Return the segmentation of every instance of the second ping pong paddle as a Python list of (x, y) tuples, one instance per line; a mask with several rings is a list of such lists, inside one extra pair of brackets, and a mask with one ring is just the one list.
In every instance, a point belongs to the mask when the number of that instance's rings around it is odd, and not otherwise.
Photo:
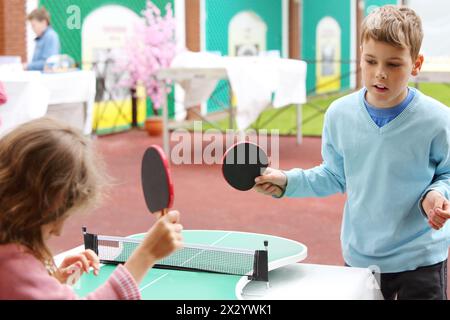
[(146, 204), (150, 212), (154, 213), (160, 211), (164, 215), (166, 214), (168, 209), (173, 205), (174, 195), (173, 185), (170, 173), (168, 160), (165, 155), (164, 151), (158, 145), (151, 145), (145, 152), (142, 160), (141, 173), (141, 179), (144, 196)]
[(229, 185), (238, 190), (245, 191), (252, 189), (255, 184), (255, 178), (263, 174), (264, 170), (268, 167), (268, 158), (264, 150), (254, 143), (248, 142), (239, 142), (227, 150), (224, 155), (222, 161), (222, 172), (225, 179)]

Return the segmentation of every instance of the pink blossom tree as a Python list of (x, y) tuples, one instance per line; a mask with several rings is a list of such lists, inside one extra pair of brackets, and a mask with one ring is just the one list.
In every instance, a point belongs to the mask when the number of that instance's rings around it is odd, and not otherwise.
[(142, 18), (135, 25), (134, 32), (127, 40), (122, 61), (118, 65), (120, 70), (124, 72), (128, 75), (120, 84), (129, 88), (135, 93), (135, 90), (138, 85), (143, 85), (152, 102), (153, 113), (157, 115), (157, 110), (161, 107), (165, 94), (170, 92), (171, 89), (168, 83), (161, 84), (156, 78), (157, 72), (162, 68), (169, 67), (171, 62), (175, 55), (176, 50), (175, 31), (176, 26), (171, 5), (169, 2), (165, 7), (166, 15), (162, 16), (159, 8), (149, 0), (147, 2), (146, 9), (142, 11)]

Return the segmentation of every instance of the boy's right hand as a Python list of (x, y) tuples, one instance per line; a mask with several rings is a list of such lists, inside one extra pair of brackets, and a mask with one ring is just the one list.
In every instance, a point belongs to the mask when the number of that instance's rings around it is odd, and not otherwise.
[(256, 191), (266, 195), (270, 195), (272, 196), (279, 197), (283, 194), (287, 184), (287, 178), (285, 174), (280, 170), (275, 169), (267, 167), (263, 174), (255, 179), (256, 185), (253, 187)]
[(449, 210), (450, 204), (448, 200), (440, 193), (434, 190), (427, 193), (421, 204), (424, 211), (428, 217), (428, 222), (431, 227), (436, 230), (440, 230), (444, 225), (450, 218), (450, 214)]

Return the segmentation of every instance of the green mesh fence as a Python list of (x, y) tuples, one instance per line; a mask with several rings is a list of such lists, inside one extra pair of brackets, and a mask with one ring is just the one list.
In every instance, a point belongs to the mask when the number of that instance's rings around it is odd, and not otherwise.
[[(282, 29), (282, 0), (207, 0), (205, 3), (205, 43), (207, 51), (214, 52), (225, 56), (232, 55), (256, 54), (260, 51), (278, 51), (282, 55), (283, 40)], [(230, 29), (231, 22), (244, 12), (252, 13), (266, 25), (267, 29), (265, 47), (259, 46), (259, 43), (254, 43), (250, 40), (248, 44), (248, 50), (245, 52), (237, 52), (236, 47), (240, 46), (238, 38), (234, 43), (234, 34)], [(231, 99), (228, 84), (224, 81), (220, 81), (214, 93), (213, 98), (208, 103), (208, 112), (213, 112), (222, 110), (224, 105), (229, 105)]]
[[(203, 42), (205, 51), (215, 52), (224, 56), (229, 55), (240, 55), (257, 54), (257, 51), (277, 51), (283, 57), (283, 42), (288, 40), (283, 38), (283, 12), (282, 0), (205, 0), (204, 9), (205, 23), (203, 27), (205, 32)], [(52, 16), (52, 26), (59, 35), (61, 40), (62, 53), (68, 54), (73, 57), (80, 67), (87, 64), (83, 57), (82, 30), (83, 24), (87, 17), (100, 8), (107, 6), (120, 6), (126, 8), (139, 15), (146, 5), (146, 0), (40, 0), (40, 5), (45, 6)], [(93, 124), (96, 133), (109, 133), (129, 128), (131, 120), (130, 110), (130, 97), (122, 101), (114, 100), (115, 93), (108, 92), (102, 96), (98, 94), (96, 106), (96, 117)], [(251, 13), (261, 20), (266, 28), (264, 45), (250, 43), (250, 49), (246, 51), (237, 43), (233, 43), (233, 34), (230, 30), (230, 23), (243, 12)], [(211, 113), (227, 109), (233, 101), (227, 81), (220, 81), (207, 105), (207, 112)], [(143, 125), (143, 119), (152, 114), (151, 101), (147, 98), (144, 114), (139, 116), (139, 124)], [(168, 98), (169, 106), (169, 114), (173, 119), (174, 115), (175, 96), (172, 91)], [(152, 0), (164, 13), (164, 6), (169, 2), (174, 6), (174, 0)], [(93, 65), (89, 65), (99, 73), (99, 79), (104, 75), (104, 63), (95, 66), (96, 61), (92, 61)], [(80, 18), (80, 25), (77, 29), (73, 27), (71, 18), (78, 10)], [(108, 120), (108, 125), (101, 125), (103, 118), (107, 119), (108, 110), (115, 110)], [(105, 85), (100, 79), (97, 84), (97, 91), (104, 89)]]

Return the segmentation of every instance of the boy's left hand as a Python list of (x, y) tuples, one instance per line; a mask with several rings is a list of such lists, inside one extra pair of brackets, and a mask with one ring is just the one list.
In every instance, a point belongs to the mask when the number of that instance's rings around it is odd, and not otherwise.
[[(89, 272), (89, 268), (93, 267), (95, 275), (98, 275), (99, 270), (100, 266), (100, 262), (98, 256), (91, 250), (85, 250), (79, 254), (65, 257), (58, 269), (54, 275), (61, 283), (65, 284), (72, 277), (78, 272), (79, 276), (80, 275), (85, 272)], [(79, 279), (75, 279), (75, 283), (76, 281)]]
[(449, 201), (443, 196), (438, 192), (433, 190), (428, 192), (426, 196), (422, 202), (422, 207), (424, 211), (427, 215), (429, 220), (428, 222), (433, 229), (438, 230), (442, 228), (446, 222), (450, 217)]

